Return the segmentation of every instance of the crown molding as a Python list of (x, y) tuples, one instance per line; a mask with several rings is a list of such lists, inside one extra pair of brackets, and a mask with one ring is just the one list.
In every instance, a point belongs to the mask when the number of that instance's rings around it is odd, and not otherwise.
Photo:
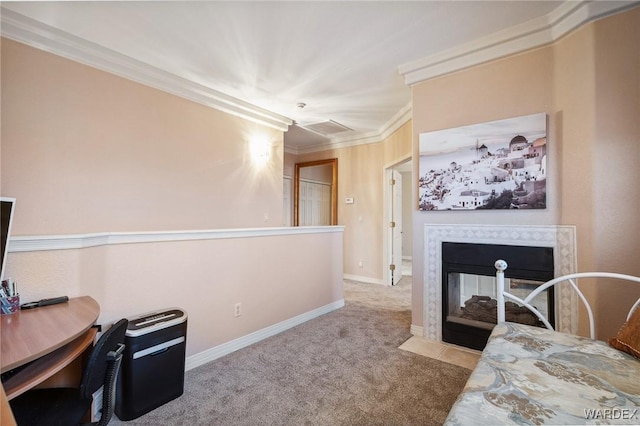
[(324, 151), (328, 150), (344, 148), (373, 143), (378, 143), (383, 141), (390, 136), (402, 126), (412, 119), (412, 104), (409, 103), (399, 111), (383, 126), (377, 132), (361, 133), (340, 138), (339, 137), (333, 138), (328, 142), (323, 144), (310, 146), (304, 148), (285, 150), (285, 151), (296, 155)]
[(122, 77), (221, 111), (263, 125), (285, 132), (292, 123), (291, 119), (256, 106), (205, 86), (188, 80), (150, 65), (65, 32), (2, 7), (1, 12), (1, 36)]
[(389, 137), (401, 127), (405, 124), (412, 119), (412, 102), (410, 101), (407, 105), (400, 110), (381, 128), (380, 135), (380, 139), (383, 140)]
[(574, 1), (568, 0), (545, 16), (537, 18), (478, 39), (471, 42), (400, 66), (398, 71), (405, 79), (406, 84), (411, 86), (430, 79), (486, 62), (522, 52), (554, 42), (583, 24), (636, 7), (640, 2), (598, 1)]
[[(1, 8), (1, 32), (2, 36), (157, 89), (286, 133), (293, 120), (178, 76), (54, 28), (10, 10)], [(399, 71), (409, 86), (452, 72), (551, 43), (583, 24), (636, 7), (640, 2), (567, 0), (549, 14), (434, 55), (399, 66)], [(285, 147), (285, 152), (295, 155), (381, 142), (412, 118), (411, 102), (377, 131), (335, 138), (324, 144), (301, 148)]]

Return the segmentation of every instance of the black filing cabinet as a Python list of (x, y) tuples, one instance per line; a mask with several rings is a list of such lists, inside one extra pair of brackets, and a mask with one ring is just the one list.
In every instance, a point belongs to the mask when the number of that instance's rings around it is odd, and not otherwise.
[(182, 309), (172, 308), (141, 315), (131, 318), (125, 335), (125, 350), (117, 384), (115, 412), (120, 419), (125, 421), (134, 419), (182, 395), (184, 390), (185, 354), (186, 345), (187, 315)]

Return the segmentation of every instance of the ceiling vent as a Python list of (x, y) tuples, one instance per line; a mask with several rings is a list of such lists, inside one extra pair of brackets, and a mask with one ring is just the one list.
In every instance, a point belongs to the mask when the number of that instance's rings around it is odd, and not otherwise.
[(304, 126), (304, 128), (311, 131), (325, 136), (329, 136), (337, 133), (354, 130), (332, 120)]

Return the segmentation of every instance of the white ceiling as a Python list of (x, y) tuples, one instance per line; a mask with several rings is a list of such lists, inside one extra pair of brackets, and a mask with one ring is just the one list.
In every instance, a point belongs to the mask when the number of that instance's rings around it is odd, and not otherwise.
[[(36, 26), (29, 43), (41, 48), (43, 32), (74, 46), (84, 44), (83, 53), (97, 48), (106, 57), (115, 53), (137, 60), (151, 70), (160, 70), (208, 90), (209, 95), (221, 93), (230, 96), (223, 101), (240, 100), (238, 108), (251, 109), (256, 106), (258, 113), (285, 124), (296, 123), (285, 136), (285, 146), (295, 152), (302, 152), (333, 142), (378, 138), (410, 111), (411, 89), (408, 85), (460, 66), (456, 60), (482, 50), (491, 54), (485, 58), (497, 57), (494, 47), (544, 31), (545, 37), (537, 44), (551, 42), (557, 35), (559, 27), (571, 29), (570, 19), (587, 10), (590, 18), (629, 6), (631, 2), (599, 2), (608, 6), (572, 1), (320, 1), (241, 2), (237, 1), (118, 2), (2, 2), (3, 35), (24, 42), (25, 38), (14, 27)], [(302, 130), (302, 126), (332, 120), (354, 130), (334, 134), (330, 139)], [(307, 104), (303, 109), (296, 105), (301, 102)], [(64, 34), (74, 36), (70, 43)]]

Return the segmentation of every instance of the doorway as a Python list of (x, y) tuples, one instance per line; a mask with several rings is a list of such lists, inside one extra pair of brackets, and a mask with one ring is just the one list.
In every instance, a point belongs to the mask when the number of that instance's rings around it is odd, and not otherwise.
[(310, 226), (337, 225), (337, 158), (326, 160), (321, 160), (295, 164), (294, 183), (294, 197), (293, 226)]
[(395, 164), (385, 168), (384, 197), (384, 225), (385, 247), (383, 264), (385, 280), (385, 284), (391, 286), (397, 285), (403, 277), (410, 277), (412, 273), (411, 263), (412, 255), (412, 186), (413, 166), (411, 156)]

